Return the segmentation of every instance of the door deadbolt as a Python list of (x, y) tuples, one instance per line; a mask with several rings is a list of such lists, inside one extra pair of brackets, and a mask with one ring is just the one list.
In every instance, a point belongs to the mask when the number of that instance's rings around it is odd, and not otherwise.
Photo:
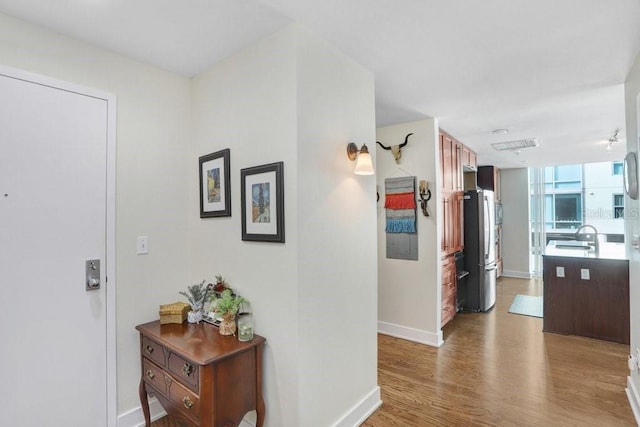
[(96, 259), (97, 260), (87, 260), (85, 264), (86, 277), (85, 290), (87, 291), (98, 290), (100, 287), (100, 260)]

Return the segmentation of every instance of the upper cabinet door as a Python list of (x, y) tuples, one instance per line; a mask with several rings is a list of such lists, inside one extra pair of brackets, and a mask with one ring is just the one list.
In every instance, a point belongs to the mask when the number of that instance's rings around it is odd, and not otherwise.
[(454, 140), (446, 134), (440, 133), (440, 158), (441, 180), (441, 188), (445, 191), (454, 191), (454, 179), (453, 162), (452, 162), (454, 155)]

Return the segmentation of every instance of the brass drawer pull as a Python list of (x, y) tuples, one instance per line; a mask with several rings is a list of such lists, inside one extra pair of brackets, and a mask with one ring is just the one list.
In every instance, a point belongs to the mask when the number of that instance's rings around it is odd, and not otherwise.
[(146, 375), (151, 379), (153, 379), (155, 376), (156, 375), (152, 372), (153, 371), (149, 369), (146, 371)]
[(183, 403), (185, 407), (185, 408), (190, 409), (193, 407), (193, 403), (188, 396), (185, 396), (183, 399)]
[(182, 368), (182, 371), (184, 375), (188, 377), (189, 376), (192, 374), (194, 370), (194, 366), (186, 362), (185, 362)]
[(145, 349), (148, 354), (152, 354), (154, 350), (154, 349), (155, 348), (150, 345), (146, 345)]

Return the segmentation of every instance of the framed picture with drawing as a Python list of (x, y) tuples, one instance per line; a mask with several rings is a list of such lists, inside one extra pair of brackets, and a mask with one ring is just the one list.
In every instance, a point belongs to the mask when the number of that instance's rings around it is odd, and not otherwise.
[(269, 164), (247, 168), (241, 170), (241, 198), (242, 220), (242, 240), (285, 243), (284, 214), (284, 194), (283, 161)]
[(220, 151), (203, 156), (199, 158), (200, 207), (200, 218), (231, 216), (230, 179), (230, 149), (225, 149)]

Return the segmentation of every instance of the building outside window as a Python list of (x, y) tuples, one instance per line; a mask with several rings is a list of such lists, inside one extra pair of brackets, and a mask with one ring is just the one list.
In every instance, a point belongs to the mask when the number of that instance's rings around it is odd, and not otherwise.
[(612, 163), (612, 174), (615, 175), (620, 175), (620, 177), (623, 173), (623, 162), (621, 161), (615, 161), (613, 162)]
[(613, 194), (613, 205), (614, 219), (624, 218), (624, 195), (622, 194)]

